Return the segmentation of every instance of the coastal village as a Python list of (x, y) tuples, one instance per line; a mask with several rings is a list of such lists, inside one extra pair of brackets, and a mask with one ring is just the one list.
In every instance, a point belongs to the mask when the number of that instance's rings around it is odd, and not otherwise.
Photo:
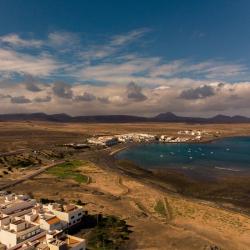
[(213, 136), (218, 136), (219, 132), (217, 132), (214, 134), (209, 131), (205, 130), (181, 130), (179, 131), (178, 131), (176, 136), (162, 135), (157, 135), (142, 133), (132, 133), (110, 136), (106, 136), (92, 137), (87, 139), (88, 144), (104, 146), (112, 146), (119, 143), (147, 143), (152, 142), (167, 143), (171, 143), (194, 142), (199, 142), (204, 140)]
[(39, 203), (34, 199), (32, 199), (27, 195), (17, 195), (13, 193), (9, 193), (2, 191), (0, 195), (0, 250), (9, 249), (14, 250), (18, 249), (27, 250), (37, 249), (42, 250), (62, 250), (66, 249), (77, 250), (86, 250), (86, 244), (85, 240), (68, 234), (65, 232), (82, 221), (84, 214), (83, 207), (72, 204), (63, 205), (56, 203), (43, 204)]

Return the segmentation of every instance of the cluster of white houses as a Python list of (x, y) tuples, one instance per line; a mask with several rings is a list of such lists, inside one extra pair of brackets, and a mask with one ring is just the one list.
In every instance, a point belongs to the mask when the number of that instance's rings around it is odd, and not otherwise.
[(87, 142), (90, 144), (105, 146), (111, 146), (119, 143), (138, 142), (147, 142), (152, 141), (156, 139), (156, 136), (154, 135), (139, 133), (131, 133), (127, 134), (113, 136), (109, 136), (93, 137), (88, 139)]
[(209, 132), (204, 130), (181, 130), (177, 132), (177, 135), (179, 135), (175, 137), (173, 136), (161, 135), (159, 139), (160, 142), (165, 142), (176, 143), (180, 142), (195, 141), (199, 141), (201, 140), (203, 136), (205, 136), (209, 135)]
[(112, 146), (118, 143), (118, 141), (117, 137), (109, 136), (101, 136), (99, 137), (94, 137), (87, 139), (87, 142), (90, 144), (104, 146)]
[(3, 192), (0, 195), (0, 249), (23, 250), (31, 250), (35, 249), (44, 250), (64, 250), (68, 249), (75, 250), (86, 250), (86, 243), (84, 239), (72, 236), (65, 233), (65, 230), (81, 222), (84, 214), (83, 208), (81, 206), (77, 206), (73, 204), (63, 205), (55, 203), (45, 205), (36, 202), (36, 200), (30, 198), (26, 195), (7, 194)]
[(148, 142), (156, 140), (156, 136), (154, 135), (142, 133), (130, 133), (128, 134), (118, 135), (117, 137), (119, 142)]
[(184, 137), (176, 137), (164, 135), (161, 135), (159, 139), (160, 142), (165, 143), (173, 143), (186, 142), (190, 140), (190, 138)]
[(112, 146), (118, 143), (125, 143), (134, 142), (139, 143), (156, 141), (157, 140), (160, 142), (170, 142), (174, 143), (190, 141), (200, 141), (202, 138), (202, 136), (209, 135), (209, 132), (201, 130), (182, 130), (177, 132), (177, 136), (162, 135), (158, 136), (150, 134), (140, 133), (131, 133), (119, 135), (111, 136), (107, 136), (93, 137), (88, 139), (87, 141), (89, 144), (105, 146)]

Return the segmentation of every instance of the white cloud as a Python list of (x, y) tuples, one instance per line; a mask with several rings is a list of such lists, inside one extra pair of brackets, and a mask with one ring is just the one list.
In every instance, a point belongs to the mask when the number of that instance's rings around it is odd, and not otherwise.
[(27, 74), (36, 76), (40, 76), (44, 77), (48, 76), (52, 74), (62, 66), (54, 59), (50, 56), (45, 54), (41, 54), (37, 56), (34, 56), (29, 54), (21, 53), (11, 50), (5, 49), (1, 49), (0, 47), (0, 72), (3, 74), (9, 75), (17, 73), (23, 75), (23, 74)]
[(168, 64), (164, 64), (158, 65), (154, 68), (152, 68), (150, 72), (150, 76), (155, 77), (160, 77), (172, 76), (179, 72), (182, 67), (184, 63), (184, 61), (182, 60), (177, 60)]
[[(150, 115), (167, 111), (187, 113), (192, 111), (196, 114), (208, 114), (221, 110), (227, 112), (245, 113), (245, 108), (249, 107), (250, 83), (246, 82), (227, 83), (232, 77), (245, 76), (248, 67), (242, 64), (225, 62), (221, 60), (211, 60), (196, 62), (184, 59), (168, 61), (161, 57), (147, 56), (141, 56), (139, 49), (136, 54), (128, 45), (140, 40), (149, 30), (144, 29), (132, 31), (121, 35), (111, 36), (100, 46), (100, 41), (95, 44), (81, 44), (81, 37), (77, 34), (65, 32), (51, 32), (45, 40), (24, 39), (14, 34), (0, 37), (0, 73), (3, 81), (0, 82), (0, 112), (19, 110), (21, 105), (24, 111), (44, 111), (52, 113), (65, 112), (73, 115), (84, 114), (129, 114)], [(17, 84), (16, 79), (30, 74), (34, 79), (29, 82), (22, 80)], [(202, 92), (205, 86), (214, 90), (213, 94), (207, 96)], [(136, 87), (129, 92), (127, 86), (129, 82), (134, 82)], [(178, 98), (182, 92), (189, 93), (188, 98)], [(54, 83), (64, 78), (69, 79), (68, 83)], [(42, 84), (42, 78), (52, 79), (50, 83)], [(191, 95), (190, 89), (196, 91), (195, 95)], [(70, 52), (70, 56), (65, 56), (65, 51)], [(207, 98), (190, 98), (194, 96)], [(4, 78), (9, 77), (9, 81)]]
[(43, 44), (44, 43), (40, 40), (30, 39), (25, 39), (21, 38), (18, 34), (7, 34), (9, 35), (1, 36), (0, 37), (0, 42), (5, 43), (11, 46), (20, 47), (34, 47), (38, 48), (42, 46)]
[(119, 35), (111, 36), (106, 43), (99, 45), (101, 44), (95, 44), (87, 47), (87, 49), (81, 53), (81, 56), (85, 59), (92, 61), (90, 60), (102, 59), (112, 55), (120, 51), (131, 43), (134, 42), (142, 37), (151, 30), (148, 30), (150, 29), (145, 28), (143, 29), (134, 30), (125, 34)]
[(140, 38), (150, 31), (150, 29), (144, 28), (145, 29), (140, 29), (129, 32), (126, 34), (113, 36), (111, 40), (110, 45), (115, 46), (121, 46), (125, 44), (127, 44), (136, 40)]
[(57, 31), (49, 33), (48, 38), (48, 45), (49, 45), (53, 47), (64, 47), (64, 46), (72, 49), (71, 45), (72, 46), (80, 43), (80, 38), (78, 34), (70, 32), (60, 31)]
[(206, 61), (198, 63), (194, 63), (187, 60), (177, 60), (171, 62), (167, 64), (163, 64), (159, 65), (151, 70), (150, 76), (159, 77), (171, 77), (182, 74), (186, 74), (204, 77), (208, 79), (225, 78), (242, 75), (247, 72), (247, 67), (242, 64), (232, 64), (221, 61)]
[(166, 90), (170, 88), (169, 86), (160, 86), (153, 89), (157, 91), (160, 90), (158, 91)]
[[(45, 110), (50, 113), (65, 112), (74, 115), (109, 114), (123, 114), (146, 115), (154, 115), (161, 112), (171, 111), (188, 115), (198, 115), (205, 116), (210, 114), (213, 115), (219, 112), (230, 114), (241, 114), (250, 115), (248, 108), (250, 104), (249, 98), (250, 92), (250, 82), (237, 82), (233, 84), (224, 82), (218, 90), (218, 84), (212, 81), (210, 85), (214, 90), (214, 94), (207, 98), (189, 99), (182, 99), (178, 98), (181, 92), (193, 86), (201, 87), (205, 85), (188, 79), (175, 88), (174, 85), (165, 88), (166, 85), (153, 89), (149, 86), (144, 86), (139, 90), (148, 98), (142, 102), (130, 100), (127, 95), (128, 94), (126, 86), (122, 85), (113, 84), (102, 86), (75, 84), (71, 86), (71, 93), (69, 98), (60, 98), (53, 94), (53, 84), (43, 85), (39, 85), (42, 91), (36, 92), (32, 92), (26, 89), (25, 83), (6, 86), (0, 90), (0, 99), (1, 103), (0, 110), (3, 113), (10, 110), (19, 110), (21, 105), (24, 111), (35, 112)], [(82, 102), (77, 97), (79, 95), (84, 97)], [(178, 82), (178, 79), (173, 80)]]
[(112, 76), (130, 76), (134, 74), (146, 71), (158, 62), (158, 58), (140, 59), (141, 58), (137, 59), (118, 64), (106, 63), (101, 64), (93, 66), (89, 66), (84, 68), (79, 72), (80, 76), (85, 78), (86, 79), (93, 79), (97, 78), (101, 79), (101, 77)]
[(248, 68), (244, 65), (238, 64), (217, 64), (211, 66), (207, 68), (204, 68), (201, 72), (205, 74), (207, 78), (211, 78), (214, 79), (224, 77), (222, 78), (237, 76), (241, 75), (246, 73), (247, 69)]

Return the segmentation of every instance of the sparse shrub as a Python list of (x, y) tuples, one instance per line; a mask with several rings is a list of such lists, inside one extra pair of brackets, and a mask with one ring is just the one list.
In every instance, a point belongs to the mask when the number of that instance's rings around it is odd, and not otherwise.
[(41, 198), (40, 201), (42, 204), (54, 203), (56, 201), (46, 198)]
[(90, 249), (120, 249), (121, 246), (124, 245), (124, 242), (129, 239), (129, 235), (131, 231), (126, 223), (126, 221), (120, 219), (114, 216), (108, 216), (106, 217), (99, 217), (97, 226), (92, 230), (88, 238)]
[(80, 199), (76, 201), (76, 205), (82, 206), (86, 204), (84, 203), (83, 203)]
[(158, 213), (163, 216), (166, 216), (166, 210), (164, 204), (162, 200), (158, 200), (154, 207), (154, 210)]

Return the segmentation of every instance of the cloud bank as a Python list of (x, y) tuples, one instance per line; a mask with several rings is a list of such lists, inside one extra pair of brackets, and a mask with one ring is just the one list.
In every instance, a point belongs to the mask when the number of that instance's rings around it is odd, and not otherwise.
[(150, 56), (145, 56), (145, 41), (154, 31), (144, 28), (125, 33), (106, 36), (96, 39), (88, 39), (82, 34), (72, 33), (64, 31), (56, 31), (49, 33), (45, 39), (41, 39), (28, 36), (24, 37), (18, 34), (7, 34), (0, 37), (0, 113), (17, 112), (40, 112), (53, 113), (62, 112), (74, 115), (107, 114), (115, 114), (152, 115), (162, 112), (171, 111), (181, 114), (209, 116), (217, 113), (250, 115), (249, 107), (250, 81), (243, 80), (248, 78), (248, 67), (241, 63), (212, 59), (204, 61), (196, 61), (184, 58), (170, 61), (158, 55)]

